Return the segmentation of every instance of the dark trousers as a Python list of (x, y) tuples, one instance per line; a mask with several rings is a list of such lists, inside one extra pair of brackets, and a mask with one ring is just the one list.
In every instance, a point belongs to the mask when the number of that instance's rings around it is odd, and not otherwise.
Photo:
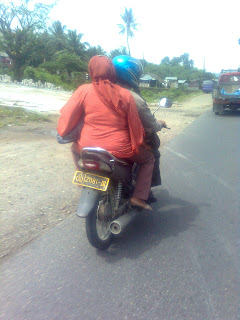
[(155, 159), (153, 171), (152, 180), (151, 186), (153, 187), (161, 185), (161, 181), (160, 166), (160, 153), (158, 149), (153, 149), (151, 150)]
[(152, 183), (151, 185), (152, 187), (161, 185), (160, 163), (160, 154), (159, 150), (160, 146), (160, 141), (159, 137), (156, 132), (153, 131), (147, 138), (147, 143), (151, 148), (151, 150), (154, 156), (155, 160), (152, 178)]

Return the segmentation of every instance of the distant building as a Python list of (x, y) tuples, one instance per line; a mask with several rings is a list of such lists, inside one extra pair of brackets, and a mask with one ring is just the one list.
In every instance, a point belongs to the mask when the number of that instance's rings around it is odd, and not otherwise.
[(187, 87), (187, 80), (178, 80), (178, 87), (181, 88)]
[(12, 65), (12, 61), (6, 53), (2, 52), (0, 52), (0, 65), (3, 66), (10, 67)]
[(147, 74), (143, 75), (140, 79), (139, 86), (142, 87), (160, 87), (161, 85), (161, 80), (158, 79), (149, 74)]
[(188, 90), (199, 90), (200, 86), (200, 80), (190, 80), (192, 81), (188, 81)]
[(168, 88), (178, 88), (178, 78), (176, 77), (166, 77), (164, 80), (164, 86)]

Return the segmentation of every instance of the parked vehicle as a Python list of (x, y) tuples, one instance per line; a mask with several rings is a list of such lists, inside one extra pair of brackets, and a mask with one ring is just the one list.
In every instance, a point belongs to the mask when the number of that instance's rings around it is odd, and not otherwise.
[[(114, 235), (118, 234), (140, 213), (138, 209), (131, 207), (130, 200), (133, 189), (134, 179), (137, 166), (123, 159), (117, 158), (105, 149), (99, 148), (86, 147), (82, 149), (79, 164), (81, 171), (76, 171), (73, 179), (73, 183), (82, 186), (82, 191), (81, 196), (76, 213), (78, 217), (85, 218), (86, 232), (88, 240), (93, 247), (104, 250), (111, 245)], [(169, 99), (164, 98), (160, 100), (159, 107), (171, 107), (172, 103)]]
[(233, 111), (234, 111), (240, 108), (240, 72), (235, 70), (227, 70), (227, 72), (226, 73), (224, 69), (219, 78), (217, 85), (215, 85), (213, 92), (213, 112), (215, 112), (215, 114), (223, 114), (224, 110), (224, 109), (228, 108)]
[(206, 93), (208, 93), (213, 92), (214, 86), (214, 81), (212, 80), (204, 80), (202, 84), (202, 91)]

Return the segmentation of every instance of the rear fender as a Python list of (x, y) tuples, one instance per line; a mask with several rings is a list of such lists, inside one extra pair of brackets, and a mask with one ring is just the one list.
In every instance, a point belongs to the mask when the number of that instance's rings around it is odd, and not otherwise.
[(77, 210), (76, 214), (77, 216), (85, 219), (95, 206), (98, 201), (100, 200), (101, 193), (102, 192), (91, 188), (82, 187), (81, 197), (79, 201)]

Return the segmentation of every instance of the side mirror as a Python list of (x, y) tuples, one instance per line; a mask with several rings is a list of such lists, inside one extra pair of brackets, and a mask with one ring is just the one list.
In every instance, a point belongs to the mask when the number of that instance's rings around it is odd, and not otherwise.
[(159, 105), (160, 107), (169, 108), (172, 106), (172, 101), (170, 99), (166, 98), (162, 98), (159, 103)]
[(162, 98), (159, 102), (159, 107), (152, 113), (155, 114), (156, 110), (157, 112), (159, 108), (170, 108), (172, 105), (172, 101), (170, 99), (166, 98)]

